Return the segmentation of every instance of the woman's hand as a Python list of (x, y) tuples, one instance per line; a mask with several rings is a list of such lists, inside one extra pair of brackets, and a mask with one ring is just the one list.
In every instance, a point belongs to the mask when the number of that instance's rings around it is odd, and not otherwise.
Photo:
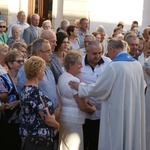
[(20, 100), (18, 100), (8, 103), (5, 104), (5, 109), (9, 109), (12, 110), (20, 104)]

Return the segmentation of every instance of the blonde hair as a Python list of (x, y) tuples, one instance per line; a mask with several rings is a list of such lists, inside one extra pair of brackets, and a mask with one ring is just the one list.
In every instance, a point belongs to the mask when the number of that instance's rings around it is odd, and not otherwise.
[(80, 57), (82, 60), (82, 56), (81, 52), (73, 50), (70, 50), (66, 55), (64, 59), (64, 66), (66, 70), (69, 70), (71, 68), (69, 66), (70, 64), (73, 65), (75, 64), (77, 60), (79, 60)]
[(48, 23), (50, 24), (50, 29), (52, 25), (50, 20), (45, 20), (42, 24), (42, 28), (44, 28), (45, 24)]
[(44, 70), (46, 66), (46, 64), (45, 59), (44, 61), (41, 57), (37, 56), (31, 56), (29, 59), (28, 58), (24, 64), (24, 67), (26, 75), (27, 80), (28, 79), (30, 79), (34, 78)]
[(8, 49), (9, 48), (8, 45), (4, 44), (6, 43), (0, 42), (0, 52), (4, 50), (6, 47)]
[(22, 47), (26, 49), (27, 49), (27, 44), (23, 42), (17, 42), (13, 44), (11, 48), (12, 49), (16, 48), (16, 49), (20, 50), (21, 46)]

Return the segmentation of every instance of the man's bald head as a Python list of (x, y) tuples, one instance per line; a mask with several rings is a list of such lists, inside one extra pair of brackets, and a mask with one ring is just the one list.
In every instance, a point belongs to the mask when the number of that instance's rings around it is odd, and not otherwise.
[(56, 36), (54, 32), (50, 30), (43, 30), (40, 37), (49, 41), (50, 45), (51, 45), (52, 51), (54, 50), (57, 44), (56, 43)]

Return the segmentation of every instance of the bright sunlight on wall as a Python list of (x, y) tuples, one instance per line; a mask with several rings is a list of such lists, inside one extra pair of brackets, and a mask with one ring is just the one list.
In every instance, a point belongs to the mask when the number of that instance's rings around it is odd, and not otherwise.
[[(121, 0), (88, 0), (89, 13), (89, 17), (91, 21), (92, 19), (91, 26), (91, 30), (95, 30), (96, 26), (97, 26), (100, 24), (106, 23), (108, 26), (109, 22), (110, 24), (114, 24), (115, 27), (119, 21), (123, 21), (126, 25), (131, 25), (132, 21), (137, 20), (139, 23), (140, 26), (142, 24), (143, 6), (143, 0), (125, 0), (127, 1)], [(113, 25), (109, 26), (111, 27), (112, 26), (113, 28)]]

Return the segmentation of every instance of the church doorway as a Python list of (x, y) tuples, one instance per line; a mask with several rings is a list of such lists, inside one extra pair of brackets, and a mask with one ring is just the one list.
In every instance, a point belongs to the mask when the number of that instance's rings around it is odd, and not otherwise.
[(27, 21), (30, 25), (30, 18), (31, 14), (35, 13), (39, 14), (40, 18), (40, 21), (39, 26), (41, 26), (43, 21), (47, 20), (51, 20), (52, 22), (52, 8), (53, 0), (28, 0), (28, 17)]

